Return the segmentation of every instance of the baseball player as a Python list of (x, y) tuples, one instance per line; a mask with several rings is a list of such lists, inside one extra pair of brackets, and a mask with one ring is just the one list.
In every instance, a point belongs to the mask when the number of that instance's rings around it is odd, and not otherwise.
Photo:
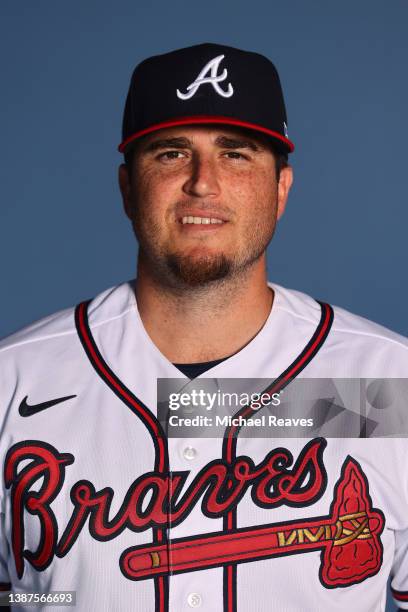
[[(265, 251), (286, 204), (293, 177), (286, 158), (294, 147), (288, 136), (286, 115), (279, 77), (273, 64), (261, 55), (215, 44), (203, 44), (146, 59), (134, 70), (125, 107), (121, 151), (126, 156), (118, 174), (124, 206), (139, 243), (137, 279), (120, 284), (87, 301), (42, 320), (2, 341), (0, 348), (0, 453), (2, 470), (0, 493), (0, 586), (9, 605), (31, 610), (52, 603), (57, 610), (73, 604), (80, 611), (182, 612), (195, 608), (206, 612), (295, 611), (384, 612), (387, 580), (391, 574), (393, 596), (399, 609), (408, 610), (408, 446), (403, 436), (404, 418), (392, 429), (392, 398), (384, 389), (385, 381), (400, 381), (408, 376), (408, 340), (372, 322), (301, 293), (267, 281)], [(255, 408), (252, 396), (221, 422), (221, 435), (212, 432), (208, 406), (196, 434), (172, 436), (159, 412), (159, 381), (173, 381), (177, 390), (174, 400), (206, 383), (217, 395), (245, 381), (263, 380), (255, 388), (277, 403)], [(306, 403), (302, 383), (335, 380), (357, 381), (364, 400), (364, 413), (328, 400), (304, 410), (303, 419), (292, 414)], [(342, 435), (345, 430), (358, 413), (358, 434)], [(285, 393), (295, 395), (300, 388), (298, 400), (284, 406)], [(245, 435), (250, 425), (262, 427), (262, 435)], [(171, 422), (177, 430), (176, 408), (171, 405)]]

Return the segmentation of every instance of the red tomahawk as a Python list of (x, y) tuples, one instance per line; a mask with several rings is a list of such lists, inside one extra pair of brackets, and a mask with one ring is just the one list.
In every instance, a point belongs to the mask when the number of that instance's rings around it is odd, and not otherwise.
[(381, 511), (372, 507), (367, 481), (358, 463), (349, 456), (344, 463), (341, 476), (335, 488), (335, 493), (329, 516), (292, 522), (259, 526), (184, 538), (175, 539), (166, 544), (154, 544), (132, 547), (122, 553), (120, 561), (121, 571), (131, 580), (141, 580), (163, 575), (221, 566), (225, 564), (255, 561), (295, 552), (305, 552), (315, 549), (322, 549), (320, 576), (325, 587), (344, 586), (361, 581), (378, 572), (382, 561), (382, 545), (379, 537), (384, 527), (384, 516)]

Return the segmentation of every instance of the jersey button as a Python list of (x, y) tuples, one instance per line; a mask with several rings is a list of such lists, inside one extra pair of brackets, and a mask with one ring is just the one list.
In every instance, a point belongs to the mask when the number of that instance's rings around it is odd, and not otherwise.
[(196, 593), (190, 593), (187, 598), (188, 605), (192, 608), (197, 608), (201, 606), (202, 602), (202, 598), (200, 594)]
[(190, 461), (194, 459), (196, 457), (197, 453), (196, 449), (192, 447), (185, 447), (183, 450), (183, 456), (186, 460)]

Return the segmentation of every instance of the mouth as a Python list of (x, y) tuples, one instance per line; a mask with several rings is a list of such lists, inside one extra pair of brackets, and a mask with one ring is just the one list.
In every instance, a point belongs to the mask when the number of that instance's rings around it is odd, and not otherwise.
[(229, 219), (219, 210), (205, 210), (197, 208), (181, 211), (176, 218), (178, 224), (183, 233), (185, 232), (188, 234), (192, 233), (194, 234), (198, 233), (200, 234), (209, 232), (212, 233), (218, 231), (223, 227), (229, 223)]
[(195, 216), (184, 216), (178, 221), (183, 225), (221, 225), (227, 222), (220, 218), (215, 217)]

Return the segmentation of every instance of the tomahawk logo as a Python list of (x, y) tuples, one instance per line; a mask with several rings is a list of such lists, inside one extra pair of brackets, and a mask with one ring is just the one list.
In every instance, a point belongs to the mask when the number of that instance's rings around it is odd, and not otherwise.
[(219, 83), (225, 80), (229, 74), (225, 67), (223, 71), (219, 76), (218, 72), (220, 63), (224, 59), (225, 55), (219, 55), (207, 63), (194, 81), (187, 88), (187, 92), (183, 93), (177, 88), (177, 94), (178, 98), (185, 100), (189, 99), (195, 95), (199, 88), (201, 86), (205, 84), (211, 84), (217, 93), (221, 96), (227, 98), (231, 97), (233, 95), (234, 91), (232, 84), (228, 82), (228, 89), (224, 90), (220, 87)]

